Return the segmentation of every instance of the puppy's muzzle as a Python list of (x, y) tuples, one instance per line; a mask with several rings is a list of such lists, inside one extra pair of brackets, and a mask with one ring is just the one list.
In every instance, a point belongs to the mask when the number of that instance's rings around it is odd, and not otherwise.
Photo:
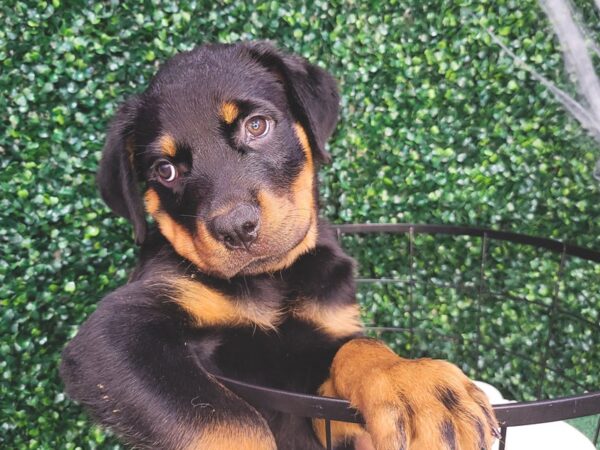
[(227, 248), (232, 250), (241, 249), (249, 250), (253, 242), (257, 239), (260, 226), (260, 214), (258, 208), (249, 204), (241, 204), (236, 206), (232, 209), (211, 219), (208, 225), (209, 230), (215, 239), (223, 243)]

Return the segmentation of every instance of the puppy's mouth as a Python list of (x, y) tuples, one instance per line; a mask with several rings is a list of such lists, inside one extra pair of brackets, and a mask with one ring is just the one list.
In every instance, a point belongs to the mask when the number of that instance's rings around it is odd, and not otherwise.
[[(207, 246), (202, 232), (203, 228), (200, 224), (198, 235), (194, 243), (200, 264), (196, 263), (200, 268), (207, 272), (220, 277), (229, 279), (239, 275), (255, 275), (274, 272), (284, 269), (289, 266), (302, 254), (315, 247), (317, 232), (316, 221), (312, 214), (299, 223), (295, 221), (290, 228), (287, 220), (282, 221), (276, 229), (270, 230), (265, 230), (249, 248), (229, 249), (223, 244), (216, 246)], [(207, 247), (212, 247), (209, 252)]]
[(272, 271), (268, 268), (279, 267), (283, 268), (287, 267), (286, 261), (289, 257), (291, 259), (290, 255), (295, 249), (299, 249), (307, 239), (308, 235), (311, 231), (312, 220), (311, 222), (307, 223), (304, 229), (300, 232), (298, 237), (293, 241), (291, 245), (286, 248), (275, 253), (266, 255), (257, 253), (254, 252), (252, 246), (247, 253), (252, 257), (245, 264), (240, 267), (236, 275), (252, 275)]

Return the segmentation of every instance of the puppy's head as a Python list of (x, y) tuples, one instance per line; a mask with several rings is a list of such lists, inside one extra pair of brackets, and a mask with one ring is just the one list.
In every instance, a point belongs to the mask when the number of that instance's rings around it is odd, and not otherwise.
[(109, 130), (98, 175), (98, 181), (103, 199), (117, 213), (133, 222), (137, 242), (142, 243), (146, 234), (145, 211), (152, 215), (161, 231), (177, 252), (205, 272), (227, 278), (235, 276), (276, 271), (289, 266), (298, 256), (314, 247), (317, 233), (316, 166), (328, 159), (324, 146), (337, 121), (339, 100), (335, 82), (328, 73), (298, 57), (281, 53), (270, 44), (261, 42), (230, 45), (207, 45), (174, 57), (161, 68), (144, 93), (128, 100), (121, 107)]

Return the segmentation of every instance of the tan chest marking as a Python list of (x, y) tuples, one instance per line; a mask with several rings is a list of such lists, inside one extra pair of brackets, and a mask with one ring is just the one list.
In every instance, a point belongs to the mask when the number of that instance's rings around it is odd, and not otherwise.
[(334, 338), (339, 338), (353, 335), (363, 331), (363, 326), (360, 316), (360, 310), (358, 304), (346, 305), (326, 305), (314, 300), (301, 300), (297, 307), (292, 310), (292, 315), (297, 319), (311, 323), (319, 330)]
[(197, 281), (183, 278), (177, 278), (168, 282), (172, 290), (171, 298), (193, 317), (198, 326), (235, 326), (244, 325), (257, 327), (264, 330), (275, 329), (282, 319), (282, 314), (281, 310), (270, 305), (258, 301), (233, 299)]

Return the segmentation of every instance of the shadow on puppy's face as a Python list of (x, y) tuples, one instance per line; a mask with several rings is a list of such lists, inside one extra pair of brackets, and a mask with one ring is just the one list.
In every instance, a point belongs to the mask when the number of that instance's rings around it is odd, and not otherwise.
[(98, 177), (103, 198), (114, 211), (132, 220), (138, 242), (143, 242), (146, 231), (144, 210), (154, 218), (163, 234), (179, 254), (192, 262), (202, 271), (225, 278), (276, 271), (289, 266), (298, 256), (314, 247), (317, 235), (316, 166), (328, 158), (323, 148), (337, 121), (339, 99), (334, 80), (325, 71), (309, 64), (302, 58), (283, 54), (269, 44), (260, 42), (231, 45), (209, 45), (175, 56), (160, 69), (144, 93), (127, 101), (121, 108), (109, 131)]

